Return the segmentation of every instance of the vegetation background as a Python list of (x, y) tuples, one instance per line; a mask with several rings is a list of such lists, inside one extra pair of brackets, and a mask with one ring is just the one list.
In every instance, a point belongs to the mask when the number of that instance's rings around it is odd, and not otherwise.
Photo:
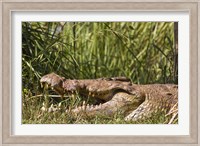
[[(109, 123), (126, 123), (120, 115), (116, 115), (115, 117), (98, 117), (94, 119), (85, 120), (83, 119), (74, 119), (63, 112), (51, 113), (41, 113), (41, 107), (46, 103), (48, 98), (48, 105), (55, 102), (50, 95), (55, 93), (50, 92), (48, 97), (44, 96), (39, 81), (41, 76), (53, 72), (70, 79), (92, 79), (106, 77), (124, 76), (130, 78), (133, 83), (140, 84), (163, 83), (178, 83), (178, 65), (177, 58), (178, 54), (177, 41), (177, 35), (176, 23), (172, 22), (22, 22), (22, 79), (23, 107), (22, 111), (23, 123)], [(77, 100), (66, 99), (64, 105), (73, 107), (83, 101), (80, 96), (75, 99)], [(165, 116), (160, 116), (155, 120), (146, 121), (143, 123), (162, 123), (166, 120)], [(61, 101), (57, 102), (58, 105)]]

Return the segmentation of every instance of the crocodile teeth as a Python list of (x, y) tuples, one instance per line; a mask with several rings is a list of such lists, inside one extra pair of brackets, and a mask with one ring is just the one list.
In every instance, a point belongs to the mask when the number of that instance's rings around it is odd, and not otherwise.
[(99, 104), (100, 108), (102, 108), (102, 104), (101, 103)]
[(68, 109), (69, 113), (71, 111), (71, 107), (69, 107)]
[(46, 83), (44, 86), (44, 89), (48, 89), (49, 87), (50, 86)]
[(48, 110), (43, 106), (41, 109), (43, 112)]
[(70, 96), (73, 98), (75, 98), (75, 95), (73, 94)]
[(50, 108), (53, 108), (54, 106), (55, 105), (51, 104)]
[(61, 101), (58, 105), (58, 107), (61, 107), (62, 104)]
[(82, 105), (85, 106), (85, 102), (86, 103), (84, 100)]
[(42, 89), (43, 87), (43, 83), (40, 83), (41, 87)]
[(90, 105), (88, 103), (86, 108), (89, 109), (90, 107)]
[(85, 110), (86, 108), (86, 106), (84, 104), (82, 107), (82, 110)]
[(93, 108), (93, 105), (89, 105), (89, 108)]
[(46, 83), (45, 82), (44, 89), (48, 89), (48, 84)]
[(49, 114), (51, 112), (53, 112), (54, 107), (53, 109), (52, 105), (48, 110)]
[(91, 92), (89, 92), (88, 96), (91, 96)]
[(57, 108), (53, 108), (53, 112), (59, 111), (59, 109)]

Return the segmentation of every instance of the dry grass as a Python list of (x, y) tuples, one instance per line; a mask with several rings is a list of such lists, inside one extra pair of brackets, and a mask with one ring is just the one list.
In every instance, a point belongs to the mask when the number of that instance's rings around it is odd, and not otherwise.
[[(23, 116), (23, 123), (26, 124), (177, 124), (178, 122), (178, 118), (173, 117), (172, 112), (173, 108), (167, 115), (164, 113), (158, 113), (147, 119), (135, 122), (128, 122), (124, 120), (125, 115), (123, 115), (120, 111), (111, 117), (103, 116), (97, 116), (92, 118), (83, 116), (81, 115), (76, 116), (72, 116), (69, 111), (69, 113), (65, 113), (66, 109), (72, 109), (78, 105), (82, 105), (82, 100), (79, 98), (71, 99), (73, 98), (68, 98), (64, 100), (60, 100), (57, 95), (53, 95), (53, 99), (51, 94), (48, 97), (48, 103), (46, 103), (45, 96), (41, 95), (42, 96), (26, 97), (29, 95), (24, 95), (23, 110), (22, 114)], [(48, 108), (52, 106), (53, 105), (55, 105), (51, 108)], [(53, 109), (57, 109), (55, 110), (53, 112)], [(46, 111), (43, 110), (46, 109)]]

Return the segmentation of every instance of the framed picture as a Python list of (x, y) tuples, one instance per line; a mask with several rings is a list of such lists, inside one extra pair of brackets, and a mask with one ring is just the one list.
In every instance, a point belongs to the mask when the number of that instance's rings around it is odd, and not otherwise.
[(144, 1), (140, 2), (132, 1), (100, 1), (96, 2), (86, 1), (71, 2), (67, 1), (59, 2), (54, 1), (50, 2), (41, 1), (33, 2), (16, 2), (12, 1), (1, 3), (2, 15), (2, 77), (2, 106), (1, 110), (2, 116), (2, 144), (9, 144), (13, 145), (22, 144), (35, 144), (39, 145), (50, 144), (138, 144), (198, 145), (198, 78), (197, 74), (198, 68), (198, 19), (199, 3), (195, 1), (177, 1), (173, 2), (157, 1)]

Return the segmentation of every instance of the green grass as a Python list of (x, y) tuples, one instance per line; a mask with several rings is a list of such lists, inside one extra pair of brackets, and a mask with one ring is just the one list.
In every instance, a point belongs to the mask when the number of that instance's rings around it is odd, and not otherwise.
[[(177, 63), (175, 63), (174, 26), (174, 22), (64, 22), (22, 22), (22, 61), (23, 107), (22, 111), (23, 119), (23, 123), (96, 123), (100, 124), (107, 123), (125, 123), (122, 115), (118, 114), (111, 118), (109, 117), (95, 117), (97, 118), (87, 120), (82, 118), (74, 119), (63, 112), (53, 113), (41, 113), (41, 108), (43, 103), (47, 104), (52, 101), (45, 96), (32, 98), (32, 97), (43, 94), (39, 81), (42, 76), (51, 72), (55, 72), (60, 75), (70, 79), (91, 79), (105, 77), (124, 76), (131, 79), (132, 82), (137, 84), (166, 83), (173, 83), (177, 84)], [(77, 104), (81, 103), (83, 99), (80, 98), (76, 99), (70, 99), (65, 102), (65, 106), (73, 108)], [(159, 115), (156, 121), (146, 121), (143, 123), (163, 123), (167, 119), (159, 118), (165, 116)], [(53, 93), (51, 90), (49, 94)]]
[[(166, 118), (165, 113), (159, 113), (155, 114), (150, 118), (149, 118), (135, 122), (128, 121), (128, 122), (124, 120), (125, 115), (123, 114), (119, 111), (112, 116), (110, 117), (102, 115), (100, 115), (93, 117), (85, 117), (85, 115), (71, 116), (73, 115), (66, 112), (64, 112), (68, 109), (72, 109), (76, 106), (81, 105), (83, 100), (79, 97), (75, 98), (68, 98), (64, 100), (60, 100), (60, 98), (53, 98), (49, 96), (45, 97), (47, 95), (43, 96), (29, 98), (30, 95), (26, 94), (24, 94), (23, 98), (23, 102), (22, 123), (25, 124), (166, 124), (170, 121), (171, 117), (171, 116), (167, 117)], [(52, 112), (44, 111), (41, 110), (43, 106), (49, 108), (52, 104), (56, 107), (60, 106), (61, 104), (60, 109), (61, 110)], [(177, 121), (172, 122), (176, 124), (179, 122)], [(48, 103), (47, 100), (44, 98), (48, 98)], [(90, 103), (90, 101), (87, 102)]]

